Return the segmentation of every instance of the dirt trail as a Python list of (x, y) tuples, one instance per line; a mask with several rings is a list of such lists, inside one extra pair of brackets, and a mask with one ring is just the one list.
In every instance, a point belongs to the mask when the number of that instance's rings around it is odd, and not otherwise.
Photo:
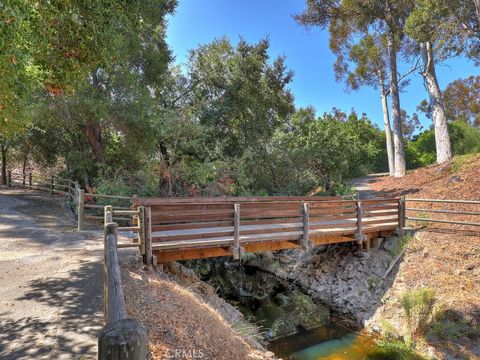
[(76, 232), (73, 216), (62, 199), (32, 192), (0, 188), (0, 359), (95, 359), (97, 347), (96, 338), (102, 324), (102, 271), (101, 264), (103, 252), (101, 232)]

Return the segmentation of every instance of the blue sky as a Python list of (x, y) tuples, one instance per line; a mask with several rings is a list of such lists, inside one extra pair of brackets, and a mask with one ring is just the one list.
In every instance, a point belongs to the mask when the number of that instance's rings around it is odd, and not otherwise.
[[(345, 90), (345, 84), (336, 82), (332, 66), (335, 59), (328, 46), (328, 32), (317, 29), (306, 30), (293, 20), (292, 15), (301, 12), (305, 7), (305, 0), (244, 0), (240, 1), (220, 0), (180, 0), (175, 15), (168, 18), (167, 40), (175, 56), (176, 63), (183, 64), (187, 62), (189, 50), (210, 42), (216, 38), (226, 36), (235, 43), (242, 37), (250, 43), (266, 37), (270, 39), (270, 54), (272, 58), (281, 55), (286, 56), (286, 64), (296, 74), (290, 87), (295, 97), (296, 107), (311, 105), (315, 107), (318, 115), (335, 107), (348, 111), (353, 108), (359, 113), (364, 112), (383, 129), (382, 110), (378, 92), (370, 88), (363, 88), (354, 92)], [(454, 58), (436, 67), (441, 90), (450, 82), (456, 79), (480, 74), (479, 68), (466, 58)], [(427, 97), (420, 74), (416, 74), (411, 77), (411, 82), (401, 95), (401, 105), (408, 113), (412, 114), (421, 100)], [(431, 121), (422, 118), (422, 124), (427, 128)], [(408, 64), (400, 64), (400, 71), (407, 68)]]

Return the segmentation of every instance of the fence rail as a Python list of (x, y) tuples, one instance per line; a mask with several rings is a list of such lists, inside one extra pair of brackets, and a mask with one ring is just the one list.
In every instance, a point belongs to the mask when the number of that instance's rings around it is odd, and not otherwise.
[[(417, 214), (429, 213), (452, 216), (464, 215), (470, 217), (476, 217), (480, 216), (480, 211), (467, 211), (462, 208), (465, 206), (476, 205), (480, 205), (480, 201), (474, 200), (435, 199), (416, 198), (407, 198), (406, 201), (409, 205), (404, 208), (411, 214), (416, 214), (416, 216), (405, 216), (405, 219), (418, 222), (427, 222), (459, 225), (472, 226), (480, 226), (480, 221), (467, 221), (447, 218), (449, 219), (426, 217), (421, 217)], [(439, 206), (443, 206), (443, 208), (428, 208), (425, 205), (420, 208), (411, 205), (411, 203), (416, 203), (429, 204)], [(447, 205), (451, 206), (453, 205), (462, 206), (461, 210), (444, 208)]]
[(105, 210), (104, 263), (103, 271), (104, 279), (104, 319), (106, 323), (99, 336), (98, 341), (98, 359), (103, 360), (142, 360), (146, 359), (146, 346), (147, 340), (145, 327), (138, 320), (126, 317), (127, 315), (117, 251), (118, 245), (118, 224), (113, 222), (111, 207), (107, 206)]
[(370, 238), (378, 233), (398, 230), (404, 223), (403, 199), (395, 198), (360, 200), (345, 200), (339, 197), (247, 197), (225, 198), (161, 199), (135, 199), (134, 205), (145, 207), (141, 216), (145, 231), (141, 248), (147, 264), (156, 260), (161, 261), (181, 260), (214, 256), (233, 256), (236, 260), (245, 252), (275, 250), (301, 246), (306, 249), (314, 245), (352, 241), (368, 248)]

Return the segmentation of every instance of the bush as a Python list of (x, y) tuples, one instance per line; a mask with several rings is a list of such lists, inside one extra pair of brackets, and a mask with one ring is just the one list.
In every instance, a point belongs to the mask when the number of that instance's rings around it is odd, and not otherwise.
[(412, 337), (422, 336), (429, 327), (433, 314), (433, 307), (435, 303), (435, 292), (431, 289), (421, 288), (423, 289), (414, 289), (406, 291), (401, 298), (401, 302), (407, 322), (410, 333)]

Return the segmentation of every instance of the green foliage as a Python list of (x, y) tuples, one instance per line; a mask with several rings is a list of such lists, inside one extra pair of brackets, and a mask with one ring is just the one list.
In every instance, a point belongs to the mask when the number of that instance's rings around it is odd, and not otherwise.
[[(436, 161), (435, 144), (435, 135), (433, 129), (425, 131), (414, 137), (413, 140), (407, 143), (406, 152), (407, 163), (410, 169), (411, 168), (432, 164)], [(460, 155), (480, 152), (480, 130), (462, 121), (455, 121), (448, 124), (449, 133), (452, 144), (453, 155)]]
[(409, 331), (413, 339), (414, 337), (424, 335), (428, 328), (432, 319), (434, 305), (436, 300), (434, 291), (430, 289), (421, 288), (417, 289), (408, 290), (401, 296), (401, 304), (403, 308)]

